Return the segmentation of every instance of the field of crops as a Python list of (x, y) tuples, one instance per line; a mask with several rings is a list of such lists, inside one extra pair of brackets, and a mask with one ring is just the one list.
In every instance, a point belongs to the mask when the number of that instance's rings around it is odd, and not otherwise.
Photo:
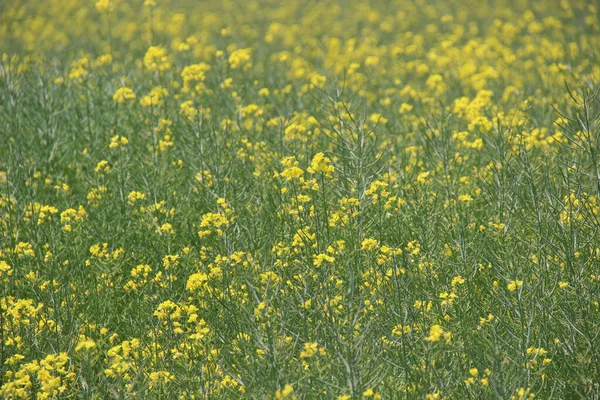
[(588, 0), (437, 0), (239, 0), (13, 0), (0, 3), (0, 398), (11, 399), (534, 399), (599, 399), (600, 385), (600, 9)]

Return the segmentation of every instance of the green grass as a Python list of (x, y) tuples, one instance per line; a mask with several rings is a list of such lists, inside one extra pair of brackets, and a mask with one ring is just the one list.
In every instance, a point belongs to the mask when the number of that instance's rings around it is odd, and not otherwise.
[(383, 2), (171, 2), (144, 6), (143, 1), (88, 4), (65, 0), (0, 5), (0, 46), (5, 52), (0, 65), (0, 398), (161, 398), (306, 398), (549, 399), (598, 398), (600, 370), (600, 171), (600, 114), (597, 9), (587, 3), (501, 1), (494, 5), (411, 1)]

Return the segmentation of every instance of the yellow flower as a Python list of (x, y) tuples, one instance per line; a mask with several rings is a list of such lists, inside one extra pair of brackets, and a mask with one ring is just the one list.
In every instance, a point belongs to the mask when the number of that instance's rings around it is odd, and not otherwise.
[(317, 342), (308, 342), (304, 344), (304, 349), (300, 354), (300, 358), (307, 358), (311, 357), (315, 355), (320, 355), (322, 356), (327, 354), (324, 348), (320, 347)]
[(369, 251), (375, 249), (379, 244), (378, 240), (366, 238), (368, 239), (364, 239), (361, 244), (361, 250)]
[(111, 138), (111, 141), (108, 147), (112, 149), (121, 147), (122, 148), (129, 144), (129, 140), (122, 136), (116, 135)]
[(292, 394), (294, 390), (292, 385), (288, 384), (286, 384), (283, 389), (277, 390), (275, 395), (275, 399), (284, 399), (289, 398)]
[(384, 117), (383, 116), (382, 114), (378, 113), (374, 113), (369, 116), (369, 121), (375, 124), (384, 125), (388, 122), (388, 119)]
[(169, 223), (165, 223), (157, 228), (157, 233), (161, 234), (172, 234), (175, 232), (171, 224)]
[(148, 70), (153, 71), (164, 71), (170, 69), (171, 65), (168, 59), (167, 54), (165, 49), (159, 46), (152, 46), (148, 48), (148, 49), (144, 57), (144, 65)]
[(324, 76), (319, 74), (315, 74), (311, 76), (310, 81), (311, 85), (312, 85), (317, 88), (321, 88), (321, 89), (325, 87), (327, 80), (328, 79)]
[(318, 172), (324, 173), (327, 178), (331, 178), (333, 173), (335, 169), (333, 165), (331, 165), (331, 160), (327, 157), (321, 152), (318, 152), (313, 158), (311, 162), (310, 166), (307, 170), (309, 173), (314, 174)]
[(152, 89), (148, 95), (144, 96), (140, 100), (140, 105), (143, 107), (158, 106), (163, 104), (163, 98), (168, 95), (168, 91), (161, 87), (156, 87)]
[(451, 285), (454, 286), (462, 284), (466, 281), (465, 280), (462, 276), (458, 275), (459, 276), (454, 277), (451, 282)]
[(132, 206), (132, 205), (139, 200), (142, 200), (146, 198), (146, 194), (144, 193), (139, 192), (135, 191), (133, 191), (128, 194), (128, 205)]
[(409, 334), (412, 330), (412, 328), (408, 325), (404, 325), (398, 324), (393, 328), (392, 333), (393, 336), (400, 336), (404, 334)]
[(107, 54), (105, 54), (98, 57), (95, 62), (97, 66), (102, 66), (108, 64), (110, 64), (113, 60), (113, 58), (111, 54), (109, 53)]
[(288, 168), (283, 171), (282, 171), (280, 175), (288, 180), (288, 181), (297, 178), (301, 177), (304, 171), (300, 168), (295, 166), (291, 166), (293, 167)]
[(13, 274), (13, 269), (6, 261), (0, 260), (0, 282), (4, 282), (8, 280)]
[(113, 97), (114, 101), (120, 104), (127, 102), (127, 101), (131, 101), (136, 99), (136, 96), (134, 92), (131, 88), (126, 87), (122, 87), (118, 89), (114, 93)]
[(107, 160), (101, 160), (101, 161), (97, 163), (95, 170), (97, 172), (109, 172), (111, 168)]
[(313, 256), (313, 265), (317, 267), (319, 267), (325, 262), (331, 263), (335, 262), (335, 258), (326, 254), (319, 254), (315, 256)]
[(230, 65), (232, 69), (236, 69), (242, 66), (247, 69), (251, 66), (249, 63), (251, 56), (251, 48), (245, 48), (243, 49), (238, 49), (232, 52), (228, 60)]
[(95, 4), (96, 9), (101, 13), (110, 12), (112, 12), (113, 8), (113, 4), (112, 4), (111, 0), (98, 0)]
[(405, 103), (402, 103), (399, 110), (399, 113), (404, 113), (409, 112), (413, 110), (413, 106), (409, 104)]
[(417, 177), (417, 182), (424, 184), (429, 182), (428, 178), (430, 174), (431, 173), (427, 171), (425, 172), (419, 173), (419, 175)]
[(427, 341), (431, 341), (431, 342), (435, 341), (439, 341), (441, 337), (444, 332), (443, 328), (439, 325), (435, 324), (430, 327), (429, 336), (424, 339)]
[(514, 280), (516, 281), (510, 281), (507, 285), (507, 289), (510, 291), (515, 291), (517, 288), (522, 286), (523, 285), (523, 281), (519, 280)]
[(180, 104), (180, 113), (185, 117), (190, 120), (193, 120), (198, 114), (198, 109), (194, 106), (193, 101), (189, 100)]
[(78, 352), (82, 350), (88, 350), (92, 349), (96, 347), (96, 343), (91, 339), (87, 338), (83, 335), (80, 336), (80, 340), (78, 343), (75, 348), (75, 352)]
[(210, 235), (215, 232), (218, 236), (223, 236), (224, 233), (222, 228), (229, 224), (229, 221), (225, 215), (218, 213), (207, 213), (202, 216), (202, 220), (200, 226), (203, 229), (198, 232), (199, 237), (202, 237)]
[[(181, 75), (184, 81), (183, 91), (186, 92), (193, 88), (191, 84), (194, 82), (203, 82), (206, 78), (206, 73), (212, 68), (209, 64), (203, 62), (196, 64), (189, 65), (183, 68)], [(196, 91), (200, 92), (203, 87), (202, 85), (195, 87)]]

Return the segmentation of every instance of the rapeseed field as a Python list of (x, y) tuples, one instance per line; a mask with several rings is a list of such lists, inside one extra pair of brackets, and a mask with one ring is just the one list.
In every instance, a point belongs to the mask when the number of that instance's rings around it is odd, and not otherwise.
[(0, 2), (0, 399), (23, 399), (599, 399), (600, 389), (600, 26), (598, 3), (584, 0), (318, 0), (97, 0), (17, 0)]

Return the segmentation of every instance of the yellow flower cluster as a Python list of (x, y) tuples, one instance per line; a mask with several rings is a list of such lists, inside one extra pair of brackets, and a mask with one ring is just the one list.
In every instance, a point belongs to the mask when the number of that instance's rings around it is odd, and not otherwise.
[(0, 133), (0, 399), (212, 398), (341, 399), (424, 398), (597, 398), (600, 351), (594, 340), (600, 328), (600, 169), (600, 6), (587, 0), (465, 2), (461, 0), (192, 1), (194, 0), (5, 1), (0, 8), (0, 35), (5, 53), (0, 55)]
[[(30, 398), (34, 392), (37, 399), (49, 399), (60, 398), (74, 382), (76, 375), (71, 369), (70, 360), (69, 356), (65, 353), (49, 354), (45, 358), (22, 364), (17, 371), (7, 373), (6, 378), (9, 380), (0, 387), (0, 394), (6, 398), (12, 398), (21, 399)], [(11, 363), (19, 358), (13, 356)]]
[(331, 160), (322, 153), (320, 152), (315, 155), (312, 160), (310, 165), (307, 170), (309, 173), (314, 174), (318, 172), (322, 172), (328, 178), (332, 178), (332, 175), (335, 170), (334, 166), (331, 164)]
[(136, 100), (136, 96), (134, 92), (131, 88), (125, 87), (121, 87), (114, 92), (113, 97), (114, 101), (120, 104), (122, 104), (132, 100)]
[(150, 46), (146, 52), (143, 59), (144, 65), (149, 71), (165, 71), (171, 68), (171, 65), (168, 58), (166, 51), (163, 47), (157, 46)]

